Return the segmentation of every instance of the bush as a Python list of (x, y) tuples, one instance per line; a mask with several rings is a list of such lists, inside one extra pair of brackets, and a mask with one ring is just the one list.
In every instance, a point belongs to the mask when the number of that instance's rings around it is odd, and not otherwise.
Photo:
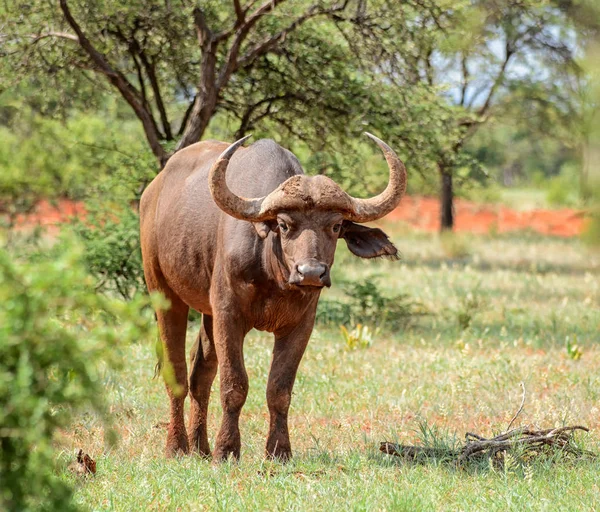
[(444, 254), (449, 258), (454, 259), (462, 259), (470, 256), (471, 250), (468, 237), (464, 235), (448, 231), (445, 231), (440, 234), (440, 244)]
[(93, 280), (85, 273), (80, 249), (65, 243), (60, 254), (53, 252), (52, 259), (42, 254), (22, 262), (4, 250), (0, 250), (0, 301), (3, 306), (0, 310), (0, 443), (2, 454), (0, 458), (0, 509), (14, 511), (35, 509), (72, 510), (70, 486), (54, 475), (55, 457), (52, 446), (53, 434), (58, 428), (67, 426), (73, 408), (86, 406), (105, 416), (105, 405), (99, 385), (101, 364), (115, 364), (117, 360), (116, 346), (138, 338), (154, 325), (149, 315), (142, 315), (142, 300), (126, 303), (93, 293)]
[(136, 160), (123, 158), (119, 167), (114, 173), (99, 180), (91, 190), (85, 204), (87, 212), (86, 217), (75, 222), (74, 228), (84, 247), (85, 261), (91, 274), (96, 278), (96, 291), (116, 293), (127, 300), (146, 290), (143, 272), (139, 234), (139, 217), (136, 206), (142, 189), (156, 174), (155, 163), (150, 154)]
[(116, 204), (114, 208), (99, 207), (91, 211), (84, 221), (78, 221), (75, 225), (75, 231), (79, 236), (85, 248), (85, 254), (84, 259), (90, 272), (96, 279), (95, 289), (100, 292), (115, 292), (125, 299), (130, 299), (139, 294), (146, 291), (142, 263), (139, 235), (139, 217), (133, 209), (127, 206), (119, 208)]
[(338, 326), (349, 325), (361, 325), (370, 326), (374, 331), (386, 328), (390, 330), (404, 329), (415, 316), (427, 314), (425, 307), (421, 304), (413, 300), (406, 294), (391, 296), (384, 295), (378, 285), (376, 277), (371, 277), (369, 281), (363, 283), (347, 282), (342, 284), (342, 288), (346, 297), (345, 301), (322, 298), (319, 302), (317, 313), (316, 322), (323, 325), (334, 325)]
[(554, 206), (576, 206), (581, 191), (579, 177), (580, 170), (572, 164), (565, 164), (562, 167), (559, 175), (553, 177), (548, 181), (546, 197), (548, 202)]

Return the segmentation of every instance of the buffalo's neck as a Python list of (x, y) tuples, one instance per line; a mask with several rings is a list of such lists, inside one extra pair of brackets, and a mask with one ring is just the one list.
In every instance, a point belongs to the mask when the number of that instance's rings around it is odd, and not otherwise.
[(290, 275), (290, 271), (286, 266), (281, 247), (277, 235), (271, 232), (266, 238), (262, 245), (262, 268), (266, 275), (266, 279), (270, 284), (270, 286), (275, 286), (283, 291), (288, 290), (288, 282)]
[(285, 264), (279, 242), (272, 232), (264, 241), (262, 249), (262, 265), (263, 279), (254, 283), (252, 306), (255, 328), (272, 332), (285, 334), (285, 332), (292, 329), (307, 318), (312, 317), (317, 305), (320, 294), (319, 290), (312, 290), (293, 287), (288, 284), (290, 272)]

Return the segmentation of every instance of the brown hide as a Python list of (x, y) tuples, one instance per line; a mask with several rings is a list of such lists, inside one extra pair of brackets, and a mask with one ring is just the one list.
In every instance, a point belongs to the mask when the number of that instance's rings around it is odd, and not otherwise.
[[(271, 418), (266, 450), (268, 457), (288, 458), (291, 454), (287, 418), (295, 375), (312, 330), (320, 289), (330, 284), (329, 276), (338, 237), (344, 237), (351, 251), (362, 257), (395, 256), (396, 250), (381, 230), (360, 226), (348, 220), (349, 214), (309, 201), (279, 209), (271, 204), (270, 216), (257, 222), (239, 220), (222, 211), (215, 203), (209, 189), (209, 172), (229, 144), (215, 141), (205, 141), (191, 146), (175, 154), (144, 192), (140, 206), (141, 242), (146, 282), (150, 291), (159, 290), (170, 300), (171, 308), (156, 311), (167, 365), (173, 369), (176, 383), (167, 384), (171, 408), (167, 445), (168, 455), (194, 450), (206, 456), (210, 455), (206, 425), (206, 417), (211, 385), (219, 367), (223, 417), (213, 456), (217, 460), (240, 455), (239, 415), (247, 395), (248, 381), (243, 358), (243, 339), (251, 328), (273, 332), (275, 341), (272, 364), (267, 387), (267, 400)], [(247, 148), (240, 148), (233, 154), (226, 170), (227, 191), (243, 198), (261, 198), (267, 196), (290, 178), (308, 180), (294, 155), (270, 140), (261, 140)], [(185, 339), (189, 307), (203, 313), (202, 327), (191, 353), (191, 370), (188, 378), (185, 349)], [(184, 423), (184, 399), (189, 391), (191, 407), (187, 432)]]

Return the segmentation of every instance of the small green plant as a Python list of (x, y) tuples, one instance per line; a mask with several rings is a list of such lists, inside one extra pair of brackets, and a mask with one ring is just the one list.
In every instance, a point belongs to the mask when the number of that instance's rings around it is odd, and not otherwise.
[(461, 331), (463, 331), (469, 328), (476, 312), (483, 306), (483, 302), (478, 293), (479, 283), (473, 291), (467, 293), (460, 297), (459, 306), (455, 312), (458, 326)]
[(573, 336), (573, 342), (571, 342), (570, 336), (566, 336), (566, 344), (565, 342), (567, 354), (569, 358), (575, 361), (580, 360), (584, 352), (581, 348), (577, 343), (577, 336), (575, 333)]
[(590, 216), (587, 222), (584, 230), (581, 236), (583, 241), (587, 245), (591, 248), (596, 250), (600, 249), (600, 208), (598, 208), (594, 211), (592, 211)]
[(340, 328), (347, 350), (364, 349), (369, 348), (373, 342), (373, 335), (377, 334), (378, 330), (373, 331), (368, 325), (357, 324), (350, 332), (343, 324)]
[(414, 317), (426, 315), (430, 312), (420, 303), (411, 299), (408, 294), (400, 294), (393, 296), (386, 296), (378, 285), (377, 277), (373, 276), (363, 283), (347, 282), (342, 284), (343, 289), (346, 296), (346, 302), (333, 299), (321, 299), (317, 312), (317, 323), (328, 325), (370, 325), (376, 330), (386, 329), (391, 330), (398, 330), (405, 329)]
[(460, 235), (452, 232), (444, 232), (440, 234), (440, 242), (443, 253), (449, 258), (454, 259), (461, 259), (469, 257), (471, 253), (471, 251), (468, 240), (464, 235)]

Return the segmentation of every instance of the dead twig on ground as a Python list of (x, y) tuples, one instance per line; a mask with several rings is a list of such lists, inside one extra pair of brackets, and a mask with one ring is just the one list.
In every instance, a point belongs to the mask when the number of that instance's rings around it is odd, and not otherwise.
[(380, 451), (387, 454), (415, 460), (422, 457), (439, 458), (453, 460), (460, 465), (478, 457), (495, 458), (502, 460), (506, 451), (518, 450), (521, 456), (533, 456), (539, 454), (545, 449), (551, 448), (580, 457), (584, 456), (597, 457), (594, 453), (583, 450), (574, 443), (574, 432), (578, 430), (589, 432), (587, 427), (579, 425), (538, 430), (528, 427), (511, 428), (513, 424), (523, 409), (525, 404), (526, 393), (524, 383), (520, 383), (523, 392), (521, 405), (511, 420), (506, 431), (489, 439), (471, 432), (465, 433), (465, 444), (458, 449), (451, 449), (443, 446), (437, 447), (403, 445), (387, 442), (380, 443)]

